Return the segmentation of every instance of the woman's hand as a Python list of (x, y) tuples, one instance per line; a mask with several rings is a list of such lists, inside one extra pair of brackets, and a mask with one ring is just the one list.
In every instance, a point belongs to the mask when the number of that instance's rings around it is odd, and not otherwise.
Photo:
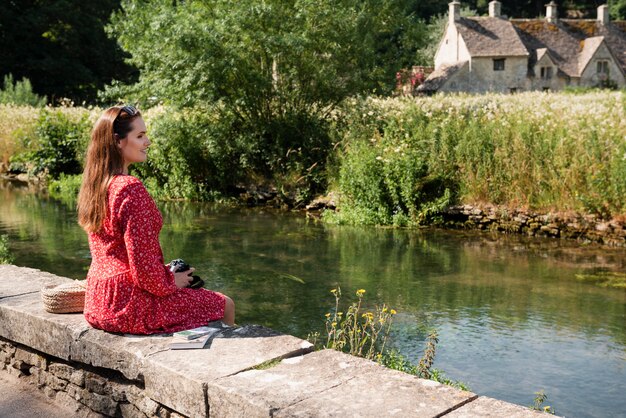
[(189, 270), (182, 272), (176, 272), (174, 273), (175, 279), (175, 283), (178, 288), (183, 288), (188, 287), (190, 283), (193, 279), (191, 276), (192, 274), (195, 270), (195, 268), (190, 268)]

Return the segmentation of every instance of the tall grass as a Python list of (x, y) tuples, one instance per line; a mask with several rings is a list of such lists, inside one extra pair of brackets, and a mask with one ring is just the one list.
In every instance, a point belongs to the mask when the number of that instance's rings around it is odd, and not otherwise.
[(594, 92), (581, 95), (527, 93), (514, 95), (454, 96), (439, 96), (415, 99), (370, 99), (348, 103), (346, 110), (348, 124), (344, 132), (336, 184), (343, 197), (340, 203), (340, 212), (330, 219), (340, 222), (365, 223), (396, 223), (397, 218), (412, 223), (421, 223), (445, 203), (454, 202), (477, 204), (484, 203), (546, 211), (575, 211), (608, 217), (626, 214), (626, 109), (626, 98), (622, 92)]

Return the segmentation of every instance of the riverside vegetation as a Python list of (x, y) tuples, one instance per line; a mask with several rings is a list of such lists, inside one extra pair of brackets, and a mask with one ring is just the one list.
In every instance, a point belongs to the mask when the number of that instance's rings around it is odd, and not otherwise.
[[(434, 222), (443, 208), (452, 203), (491, 204), (542, 211), (572, 211), (608, 219), (626, 216), (626, 140), (626, 96), (621, 92), (590, 92), (583, 94), (524, 93), (515, 95), (452, 96), (412, 99), (348, 99), (332, 116), (332, 123), (321, 128), (329, 143), (304, 144), (277, 150), (267, 150), (243, 137), (233, 138), (220, 116), (199, 108), (177, 110), (157, 106), (144, 112), (150, 129), (152, 143), (149, 162), (134, 169), (155, 196), (162, 199), (207, 200), (241, 194), (240, 184), (263, 183), (278, 190), (278, 198), (300, 207), (313, 197), (312, 192), (337, 191), (339, 210), (324, 217), (334, 223), (413, 226)], [(78, 183), (69, 176), (79, 173), (90, 126), (100, 110), (74, 107), (46, 108), (0, 105), (0, 152), (5, 171), (42, 174), (61, 183), (52, 183), (58, 192)], [(264, 161), (273, 157), (282, 158), (293, 170), (269, 172)]]
[(465, 383), (446, 378), (442, 371), (432, 367), (434, 362), (438, 340), (436, 331), (431, 331), (427, 337), (427, 344), (423, 354), (417, 365), (413, 364), (405, 357), (396, 351), (387, 347), (387, 342), (394, 318), (397, 312), (384, 304), (376, 307), (372, 310), (366, 310), (364, 302), (365, 289), (360, 289), (356, 291), (357, 300), (352, 302), (343, 310), (341, 300), (342, 295), (341, 288), (337, 287), (331, 290), (335, 300), (334, 310), (325, 314), (325, 342), (318, 332), (309, 334), (308, 338), (318, 349), (323, 348), (332, 349), (374, 361), (389, 368), (411, 374), (421, 378), (429, 379), (464, 390), (470, 390)]

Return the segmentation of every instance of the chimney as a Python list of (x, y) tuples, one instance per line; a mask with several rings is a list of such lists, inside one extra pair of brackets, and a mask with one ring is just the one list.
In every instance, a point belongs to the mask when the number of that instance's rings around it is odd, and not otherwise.
[(603, 25), (607, 25), (608, 24), (610, 19), (609, 16), (609, 9), (608, 5), (605, 4), (600, 6), (597, 9), (597, 21)]
[(459, 2), (455, 0), (450, 3), (449, 4), (449, 24), (452, 25), (456, 22), (460, 20), (460, 2)]
[(550, 2), (550, 3), (546, 5), (546, 20), (550, 23), (556, 23), (557, 21), (557, 4), (553, 1)]
[(493, 0), (489, 4), (489, 16), (491, 17), (495, 17), (500, 18), (501, 16), (501, 3), (498, 1)]

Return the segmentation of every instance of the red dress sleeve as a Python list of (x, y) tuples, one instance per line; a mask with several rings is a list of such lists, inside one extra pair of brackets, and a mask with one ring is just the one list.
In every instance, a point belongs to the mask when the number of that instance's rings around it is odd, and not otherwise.
[(131, 278), (136, 285), (148, 292), (161, 297), (175, 293), (178, 289), (175, 284), (173, 273), (169, 271), (164, 264), (162, 252), (159, 242), (158, 237), (162, 224), (162, 219), (157, 207), (141, 182), (128, 184), (120, 194), (119, 218), (123, 234), (129, 262)]

